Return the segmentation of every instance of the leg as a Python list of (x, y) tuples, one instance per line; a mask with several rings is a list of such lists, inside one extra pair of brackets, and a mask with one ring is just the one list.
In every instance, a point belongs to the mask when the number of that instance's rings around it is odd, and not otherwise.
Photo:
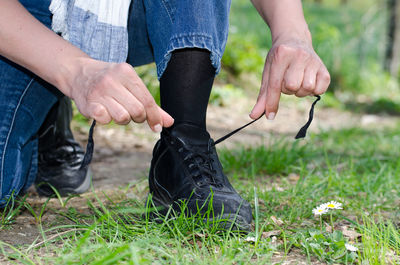
[[(53, 190), (48, 184), (50, 184), (59, 191), (60, 195), (65, 195), (69, 193), (81, 193), (85, 191), (89, 188), (91, 173), (87, 168), (79, 170), (80, 164), (83, 158), (83, 150), (74, 139), (70, 128), (70, 124), (72, 117), (72, 110), (70, 100), (60, 94), (58, 94), (60, 99), (49, 113), (39, 131), (38, 148), (39, 152), (38, 161), (38, 173), (35, 182), (37, 190), (40, 195), (49, 196), (54, 194)], [(51, 23), (51, 14), (49, 10), (50, 0), (21, 0), (21, 2), (28, 10), (32, 14), (45, 25), (50, 27)]]
[(206, 112), (215, 74), (215, 69), (211, 64), (209, 50), (191, 48), (179, 49), (173, 52), (169, 64), (160, 80), (161, 107), (173, 117), (175, 121), (175, 125), (183, 123), (187, 123), (194, 124), (202, 128), (206, 129)]
[(72, 119), (72, 107), (71, 100), (64, 95), (50, 111), (47, 116), (39, 131), (39, 142), (38, 173), (35, 182), (36, 189), (39, 194), (45, 196), (50, 196), (54, 194), (52, 187), (56, 188), (61, 196), (65, 196), (69, 194), (79, 194), (85, 192), (90, 186), (90, 182), (92, 174), (88, 167), (80, 168), (84, 156), (84, 152), (79, 144), (75, 141), (70, 127), (70, 123)]
[(163, 130), (160, 141), (155, 145), (149, 178), (150, 192), (156, 205), (164, 207), (163, 214), (170, 205), (179, 211), (178, 203), (182, 200), (187, 200), (189, 213), (197, 213), (199, 207), (202, 214), (206, 213), (212, 196), (212, 208), (216, 217), (228, 220), (228, 224), (234, 222), (239, 229), (248, 230), (252, 217), (250, 205), (237, 194), (224, 174), (211, 138), (206, 130), (205, 121), (206, 111), (214, 75), (219, 71), (221, 57), (225, 46), (228, 29), (228, 21), (229, 1), (197, 0), (184, 1), (166, 0), (160, 1), (144, 0), (145, 5), (147, 28), (152, 46), (160, 80), (161, 96), (161, 105), (176, 119), (173, 128)]
[(154, 57), (157, 67), (158, 78), (161, 78), (170, 60), (173, 51), (186, 48), (196, 48), (205, 49), (210, 51), (210, 59), (212, 64), (218, 73), (220, 69), (220, 63), (226, 44), (228, 33), (228, 20), (230, 5), (230, 0), (224, 0), (220, 1), (212, 0), (203, 0), (205, 1), (193, 0), (184, 1), (176, 0), (163, 0), (159, 1), (149, 0), (143, 0), (145, 8), (147, 27), (150, 41), (153, 47)]
[[(2, 114), (0, 117), (0, 207), (4, 207), (9, 199), (16, 196), (20, 193), (25, 191), (35, 180), (37, 171), (37, 151), (38, 147), (37, 132), (51, 107), (57, 102), (59, 94), (54, 88), (37, 78), (31, 73), (0, 56), (0, 110)], [(28, 8), (35, 17), (48, 26), (51, 24), (51, 17), (49, 13), (48, 8), (50, 1), (46, 0), (41, 1), (21, 0), (20, 2)]]
[(57, 96), (53, 93), (54, 89), (44, 82), (35, 78), (32, 74), (19, 67), (0, 56), (0, 111), (3, 113), (0, 118), (0, 207), (4, 207), (10, 197), (15, 196), (24, 191), (33, 183), (36, 177), (37, 169), (37, 133), (49, 110), (58, 100)]
[(172, 0), (155, 1), (149, 0), (144, 0), (146, 11), (146, 19), (149, 37), (153, 47), (157, 70), (160, 81), (161, 105), (175, 120), (175, 125), (185, 121), (205, 128), (206, 111), (213, 82), (214, 76), (220, 70), (220, 61), (226, 44), (228, 29), (228, 20), (230, 4), (229, 0), (222, 1), (208, 0), (203, 1), (195, 0), (184, 1)]
[[(11, 197), (15, 196), (24, 191), (34, 182), (37, 176), (38, 166), (38, 132), (52, 106), (57, 103), (62, 96), (60, 92), (53, 87), (38, 78), (31, 73), (0, 56), (0, 111), (4, 114), (0, 116), (0, 207), (4, 207), (7, 202)], [(39, 21), (50, 28), (51, 20), (51, 14), (48, 8), (50, 4), (51, 0), (19, 0)]]

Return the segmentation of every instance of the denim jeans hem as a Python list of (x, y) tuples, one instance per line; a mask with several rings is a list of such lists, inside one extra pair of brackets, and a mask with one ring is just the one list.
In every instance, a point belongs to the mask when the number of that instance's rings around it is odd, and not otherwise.
[(170, 39), (170, 43), (163, 58), (157, 65), (157, 73), (158, 79), (160, 79), (166, 68), (171, 57), (171, 54), (174, 50), (188, 48), (197, 48), (206, 49), (211, 52), (210, 59), (212, 64), (216, 70), (216, 75), (219, 73), (221, 65), (221, 59), (222, 57), (215, 47), (214, 47), (212, 38), (210, 36), (203, 34), (193, 34), (187, 33), (189, 34), (185, 34), (174, 36)]

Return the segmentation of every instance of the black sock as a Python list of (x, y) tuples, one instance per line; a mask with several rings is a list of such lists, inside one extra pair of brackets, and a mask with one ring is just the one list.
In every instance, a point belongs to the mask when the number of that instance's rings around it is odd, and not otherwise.
[(160, 87), (161, 107), (175, 119), (175, 124), (186, 123), (191, 123), (204, 128), (206, 127), (206, 115), (207, 107), (215, 75), (215, 68), (211, 65), (210, 54), (208, 50), (193, 48), (187, 48), (174, 51), (169, 62), (167, 67), (160, 80)]

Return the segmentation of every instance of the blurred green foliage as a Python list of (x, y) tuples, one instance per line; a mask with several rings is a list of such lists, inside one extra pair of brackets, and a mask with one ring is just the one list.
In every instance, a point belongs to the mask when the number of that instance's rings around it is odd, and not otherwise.
[[(253, 6), (252, 6), (250, 1), (240, 0), (234, 0), (232, 3), (230, 18), (230, 29), (226, 49), (222, 59), (222, 73), (229, 70), (234, 76), (238, 77), (243, 74), (254, 74), (260, 79), (264, 63), (268, 50), (271, 46), (271, 37), (268, 28)], [(224, 77), (223, 73), (222, 78)]]
[(135, 68), (135, 69), (137, 73), (141, 78), (144, 83), (147, 87), (157, 103), (158, 104), (160, 104), (160, 98), (159, 83), (157, 77), (156, 67), (154, 63), (150, 64)]
[(256, 43), (257, 39), (253, 35), (247, 36), (242, 36), (238, 34), (233, 34), (229, 39), (228, 45), (232, 49), (227, 49), (223, 56), (222, 63), (225, 70), (230, 71), (233, 75), (237, 76), (243, 73), (261, 73), (263, 65), (265, 58)]
[[(361, 111), (367, 106), (379, 106), (379, 101), (385, 100), (393, 103), (384, 106), (395, 105), (400, 101), (400, 90), (399, 81), (392, 78), (383, 69), (386, 35), (386, 12), (384, 0), (353, 0), (349, 1), (337, 0), (321, 1), (303, 0), (304, 13), (313, 37), (313, 46), (327, 67), (331, 75), (332, 82), (329, 91), (334, 94), (326, 95), (325, 106)], [(211, 98), (211, 104), (226, 105), (228, 97), (243, 96), (233, 90), (251, 89), (256, 91), (259, 86), (265, 58), (272, 43), (269, 29), (249, 0), (234, 0), (232, 3), (230, 19), (230, 30), (226, 48), (222, 61), (222, 69), (217, 79)], [(155, 66), (153, 64), (136, 68), (139, 74), (155, 98), (159, 103), (159, 85), (156, 77)], [(357, 103), (359, 95), (368, 97), (368, 103), (361, 99), (360, 106), (346, 103), (353, 101)], [(373, 108), (373, 110), (365, 109), (368, 113), (381, 108)], [(397, 112), (392, 110), (382, 112), (389, 113)]]
[(228, 84), (224, 85), (215, 85), (213, 88), (210, 98), (210, 103), (215, 105), (222, 106), (226, 106), (231, 102), (236, 99), (245, 97), (245, 94), (243, 90), (231, 84)]
[[(331, 74), (332, 81), (329, 91), (341, 93), (349, 93), (354, 95), (365, 94), (376, 100), (385, 97), (395, 100), (400, 100), (400, 93), (399, 80), (394, 80), (383, 69), (383, 59), (386, 36), (386, 15), (384, 1), (380, 0), (374, 1), (368, 0), (364, 1), (352, 0), (343, 5), (343, 1), (323, 1), (319, 3), (311, 1), (303, 1), (305, 16), (313, 37), (313, 44), (315, 49), (324, 62)], [(247, 74), (256, 74), (260, 79), (267, 50), (271, 45), (271, 40), (269, 29), (248, 0), (234, 0), (232, 4), (232, 10), (230, 19), (231, 29), (225, 54), (222, 60), (224, 70), (236, 76)], [(348, 94), (346, 98), (351, 98)]]

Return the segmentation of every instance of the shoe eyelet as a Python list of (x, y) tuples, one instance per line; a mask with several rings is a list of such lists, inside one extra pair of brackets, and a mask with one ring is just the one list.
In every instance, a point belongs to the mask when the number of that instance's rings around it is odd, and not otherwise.
[(184, 152), (183, 151), (183, 148), (179, 148), (178, 151), (180, 153)]

